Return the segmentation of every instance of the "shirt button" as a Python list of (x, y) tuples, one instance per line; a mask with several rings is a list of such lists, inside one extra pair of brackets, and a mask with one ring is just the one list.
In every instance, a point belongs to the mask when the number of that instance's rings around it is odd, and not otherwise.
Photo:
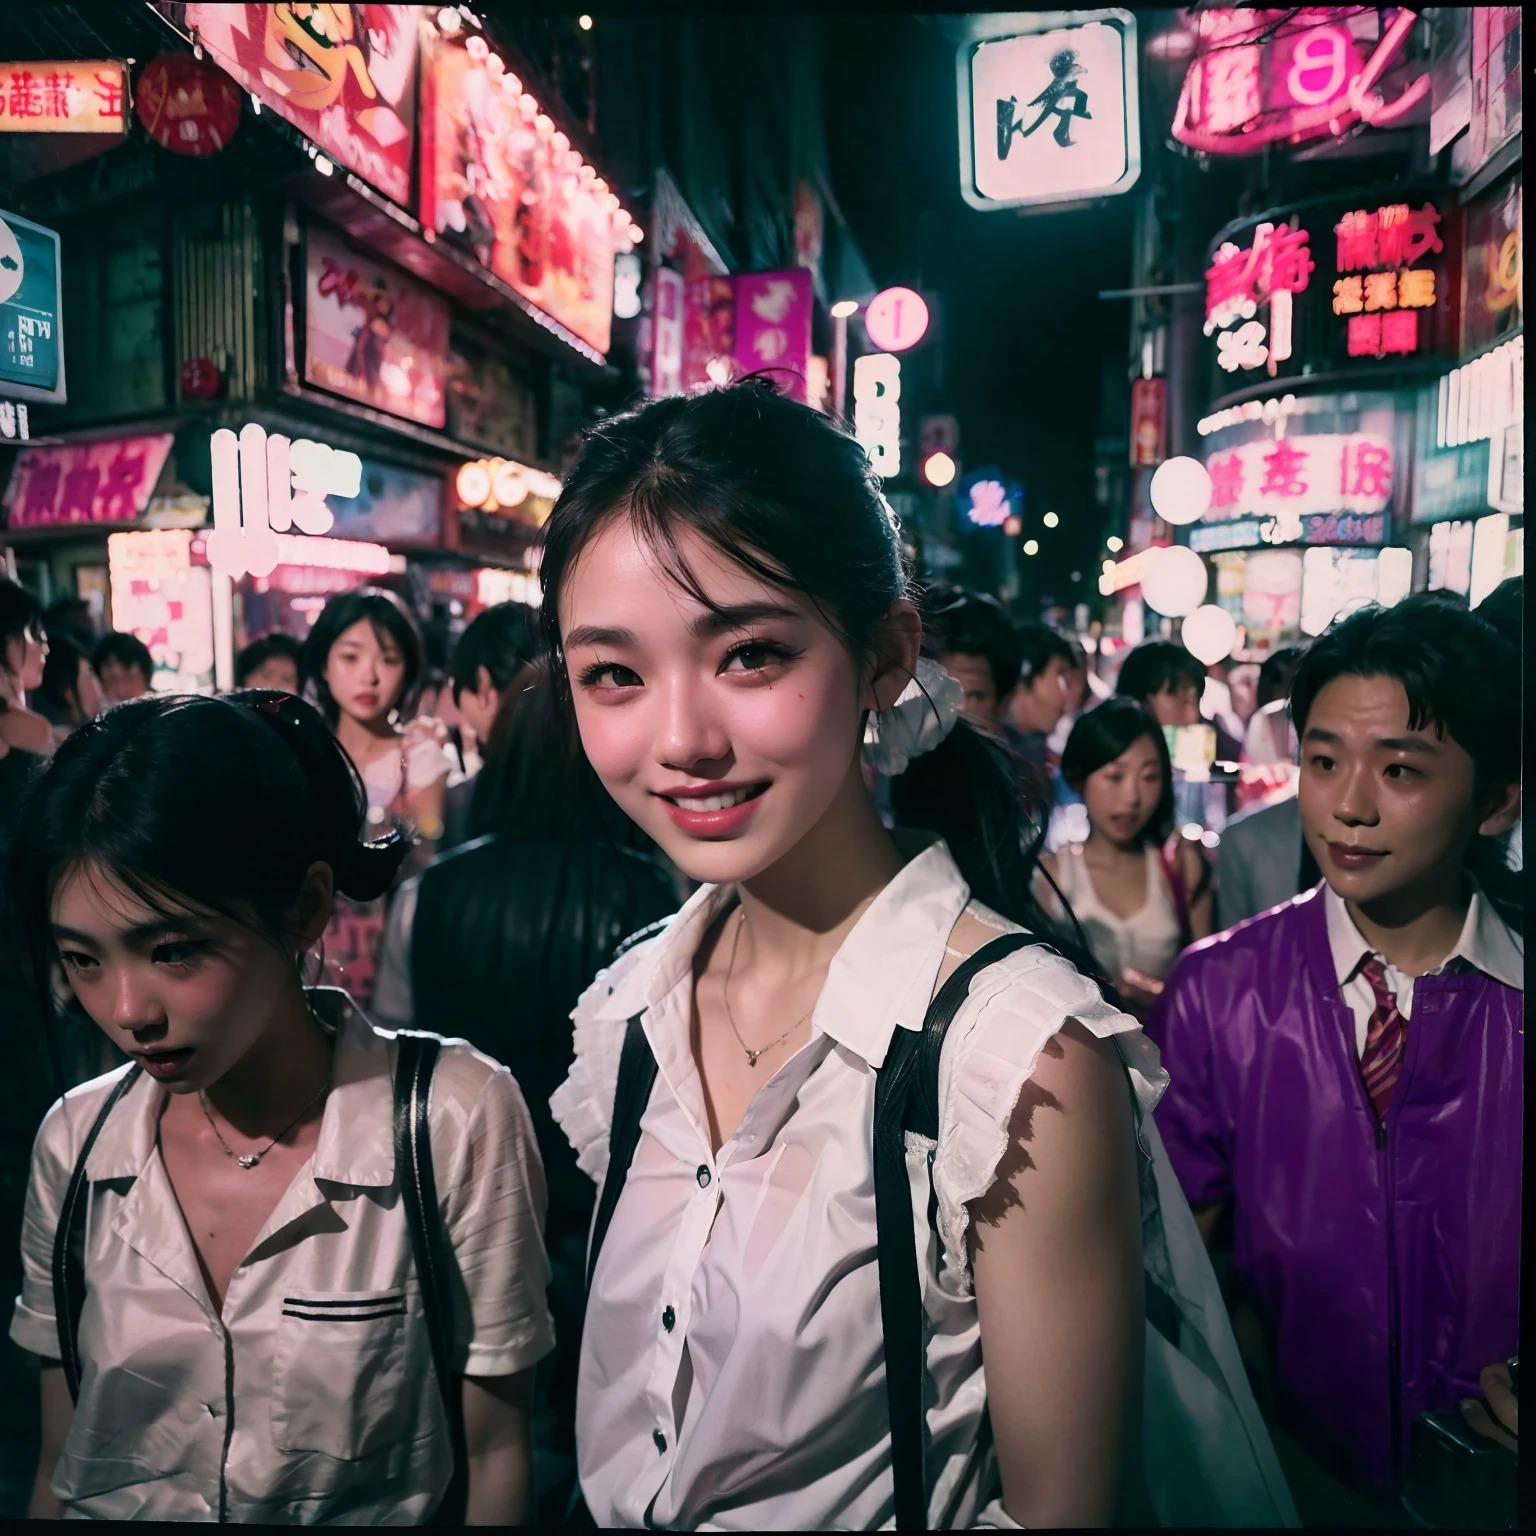
[(696, 1171), (696, 1179), (698, 1184), (701, 1189), (705, 1188), (711, 1183), (711, 1175), (707, 1166), (700, 1164)]
[(662, 1314), (662, 1323), (665, 1330), (670, 1333), (673, 1329), (675, 1325), (676, 1317), (674, 1309), (670, 1304), (664, 1310)]
[(667, 1442), (664, 1434), (661, 1429), (658, 1427), (653, 1430), (653, 1440), (659, 1453), (664, 1454), (667, 1449)]

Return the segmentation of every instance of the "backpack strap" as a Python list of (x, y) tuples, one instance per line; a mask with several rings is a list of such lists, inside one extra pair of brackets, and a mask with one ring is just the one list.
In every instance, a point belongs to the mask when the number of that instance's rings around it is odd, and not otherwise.
[(597, 1259), (625, 1182), (640, 1136), (640, 1126), (659, 1067), (642, 1028), (640, 1013), (628, 1020), (621, 1052), (610, 1131), (608, 1165), (589, 1243), (586, 1281), (590, 1290)]
[(877, 1070), (874, 1118), (874, 1148), (878, 1267), (892, 1445), (896, 1529), (928, 1529), (924, 1387), (927, 1372), (921, 1283), (906, 1158), (906, 1133), (910, 1131), (936, 1142), (939, 1127), (938, 1096), (939, 1067), (944, 1039), (976, 976), (987, 967), (1036, 940), (1026, 933), (1004, 935), (979, 948), (952, 973), (934, 998), (918, 1033), (898, 1028), (883, 1066)]
[(84, 1244), (90, 1182), (85, 1171), (89, 1156), (113, 1109), (142, 1074), (142, 1067), (135, 1062), (120, 1079), (102, 1105), (79, 1152), (65, 1196), (55, 1236), (51, 1263), (54, 1306), (61, 1361), (72, 1401), (78, 1401), (82, 1373), (78, 1337), (85, 1296)]
[(433, 1364), (450, 1431), (454, 1461), (454, 1473), (430, 1523), (463, 1525), (467, 1487), (467, 1458), (464, 1445), (461, 1399), (452, 1365), (451, 1321), (454, 1307), (450, 1287), (454, 1264), (452, 1246), (438, 1200), (431, 1147), (429, 1113), (431, 1083), (442, 1040), (437, 1035), (401, 1030), (397, 1035), (397, 1055), (393, 1085), (393, 1129), (396, 1175), (422, 1300)]

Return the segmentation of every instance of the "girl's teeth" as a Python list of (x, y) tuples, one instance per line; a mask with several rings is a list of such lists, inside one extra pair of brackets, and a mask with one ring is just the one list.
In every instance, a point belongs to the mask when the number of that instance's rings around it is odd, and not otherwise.
[(746, 789), (736, 792), (705, 797), (690, 798), (678, 797), (675, 802), (682, 808), (692, 812), (712, 812), (729, 808), (741, 803), (750, 797), (751, 791)]

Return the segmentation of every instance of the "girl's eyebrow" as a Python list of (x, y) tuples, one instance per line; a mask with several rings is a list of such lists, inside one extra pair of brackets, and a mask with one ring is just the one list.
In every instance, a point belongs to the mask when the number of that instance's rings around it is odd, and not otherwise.
[(575, 628), (564, 637), (564, 644), (567, 649), (585, 645), (590, 646), (632, 646), (636, 644), (636, 638), (632, 632), (625, 629), (586, 625)]
[[(180, 922), (157, 918), (146, 922), (130, 926), (122, 931), (127, 938), (139, 941), (170, 934), (185, 935), (197, 927), (198, 919), (190, 918)], [(51, 924), (51, 931), (55, 939), (95, 945), (97, 941), (95, 936), (63, 925)]]

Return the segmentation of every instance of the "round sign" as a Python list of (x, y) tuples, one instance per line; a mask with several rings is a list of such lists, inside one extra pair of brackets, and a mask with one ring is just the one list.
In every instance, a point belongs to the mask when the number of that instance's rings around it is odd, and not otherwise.
[(1182, 617), (1191, 614), (1204, 603), (1209, 583), (1208, 573), (1200, 555), (1186, 546), (1167, 546), (1161, 548), (1141, 576), (1141, 593), (1146, 606), (1164, 617)]
[(211, 399), (217, 395), (222, 381), (220, 371), (212, 361), (205, 357), (195, 357), (182, 362), (180, 373), (180, 385), (182, 394), (190, 398)]
[(1174, 526), (1197, 522), (1209, 510), (1212, 493), (1212, 483), (1206, 467), (1197, 460), (1183, 455), (1165, 460), (1154, 473), (1149, 489), (1149, 497), (1153, 508), (1164, 521)]
[(895, 287), (878, 293), (865, 310), (865, 328), (870, 341), (882, 351), (893, 352), (908, 349), (920, 341), (926, 332), (929, 321), (928, 307), (921, 296), (909, 288)]
[(243, 94), (231, 78), (209, 63), (184, 53), (164, 53), (151, 60), (140, 74), (133, 98), (136, 115), (157, 144), (179, 154), (204, 157), (223, 149), (239, 127)]

